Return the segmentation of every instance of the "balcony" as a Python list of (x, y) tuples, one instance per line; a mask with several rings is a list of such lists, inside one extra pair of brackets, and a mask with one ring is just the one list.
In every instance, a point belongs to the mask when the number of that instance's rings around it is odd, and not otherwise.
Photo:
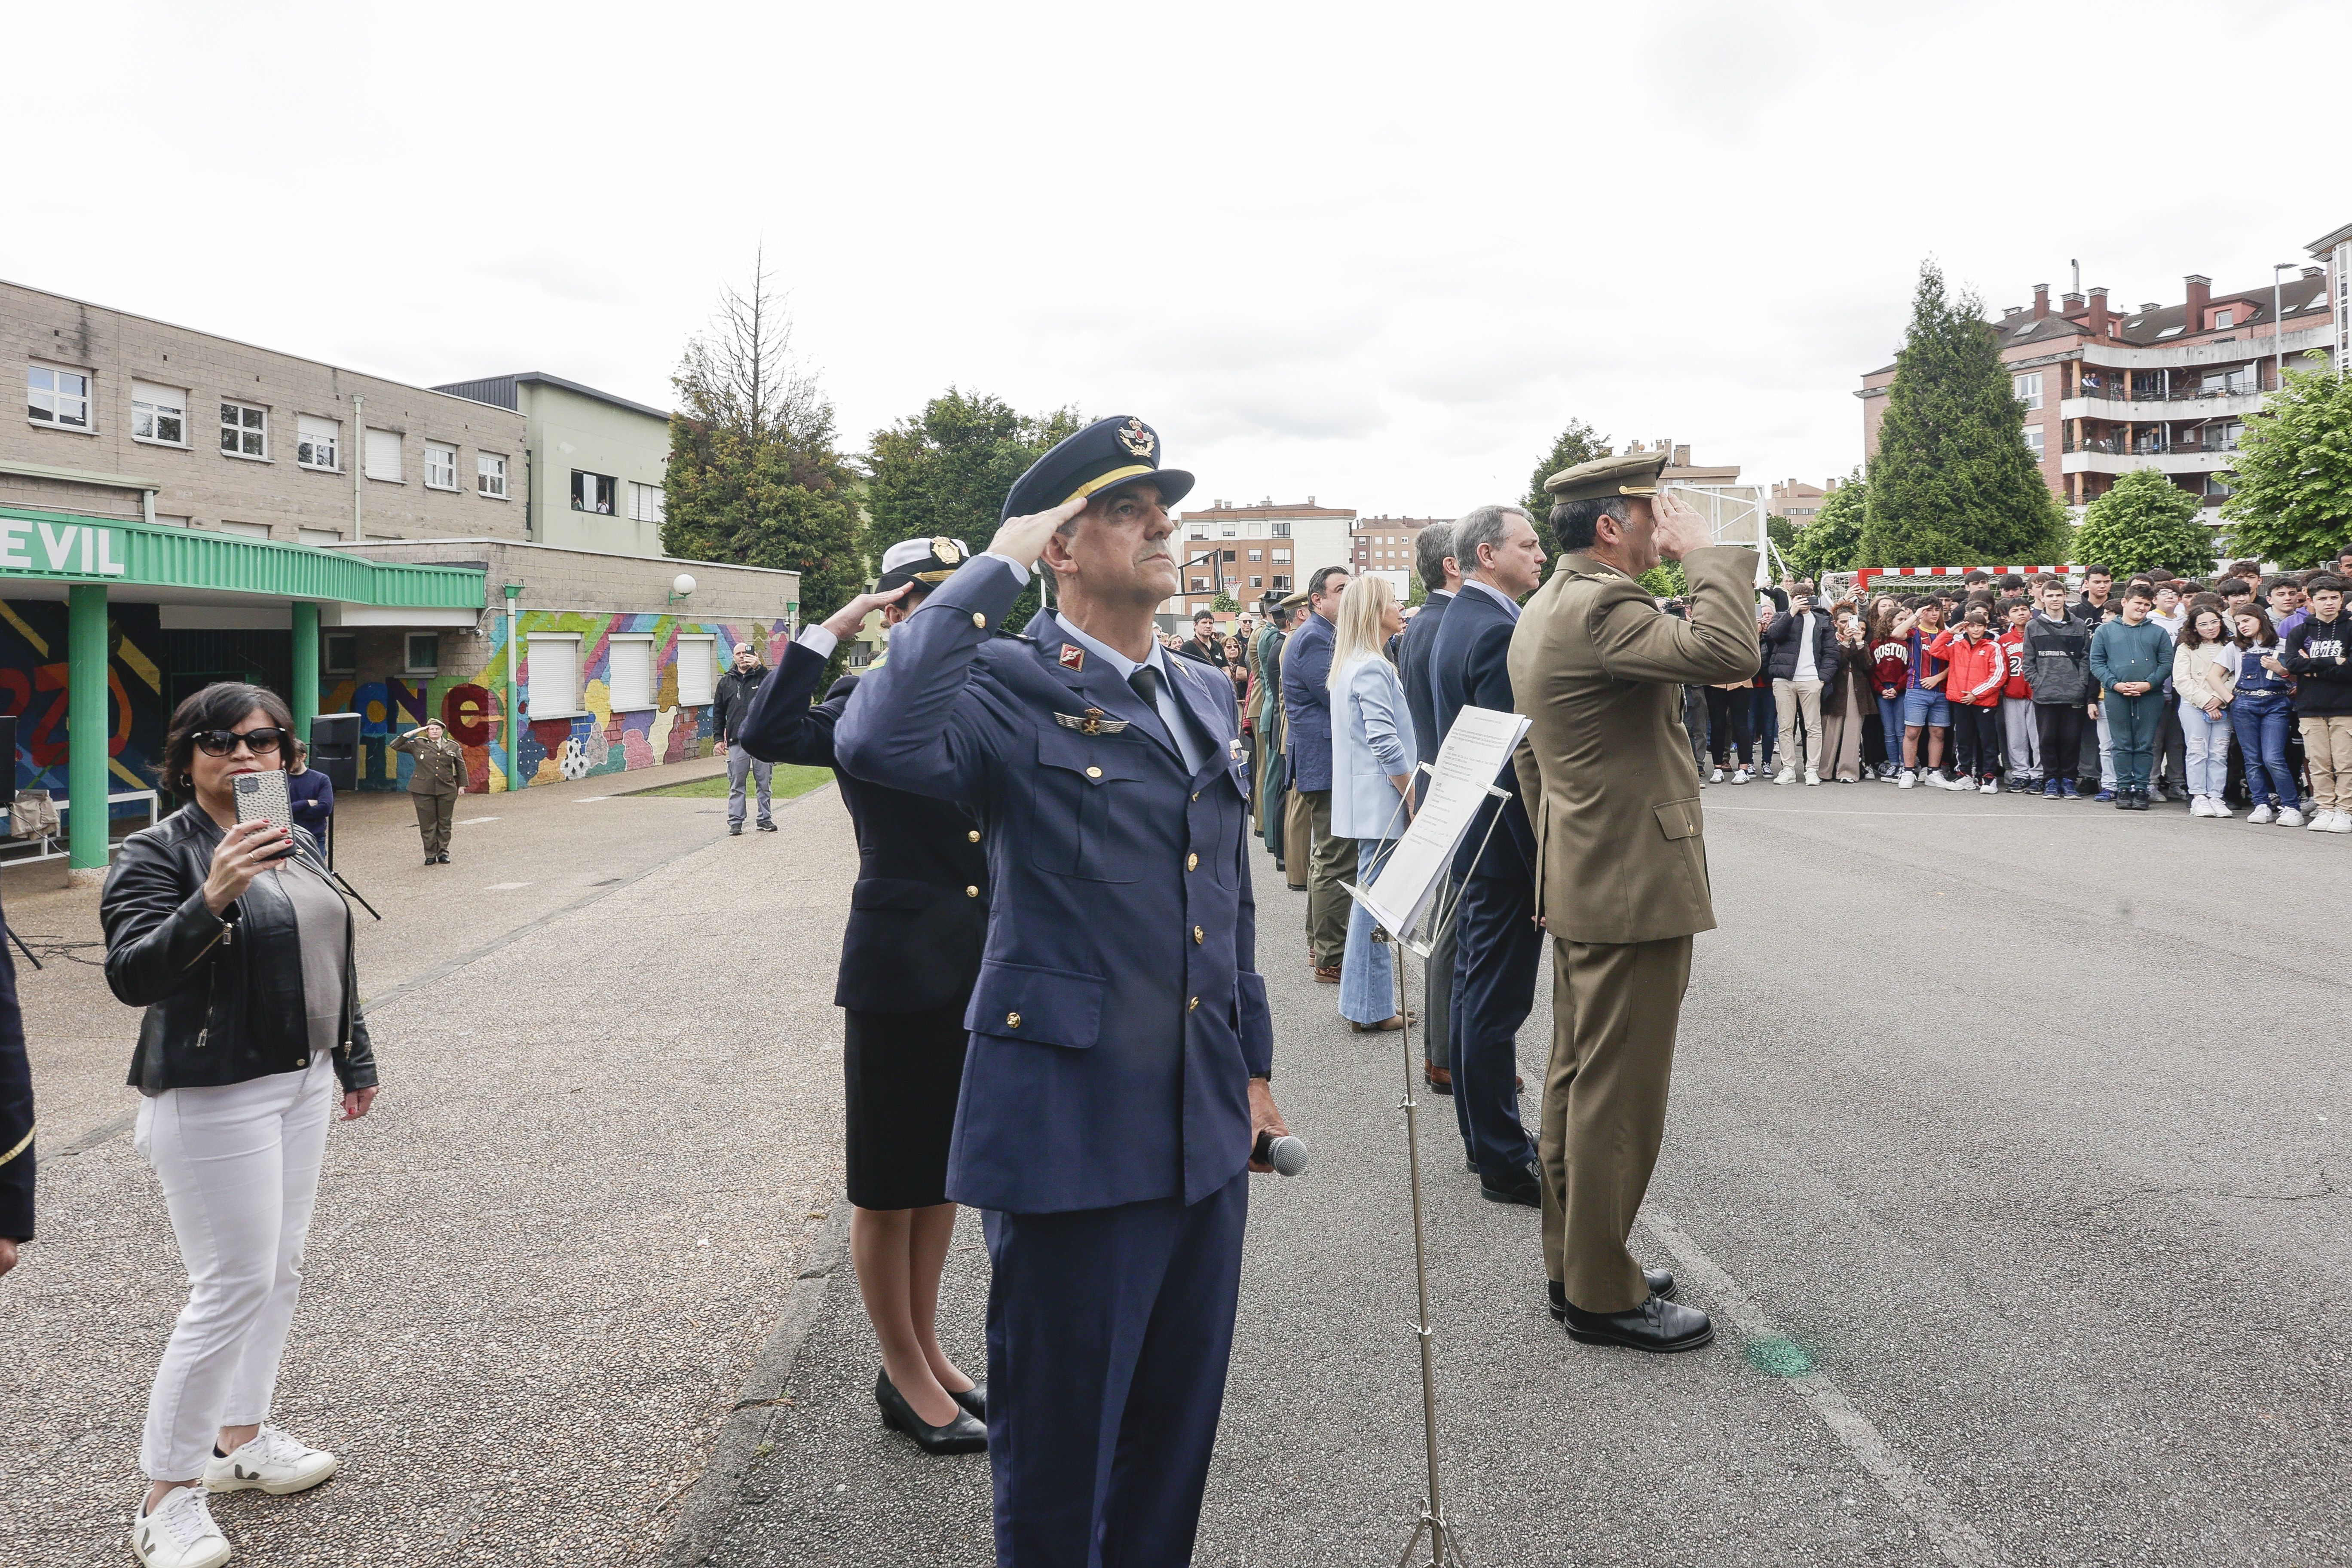
[(2115, 475), (2153, 468), (2173, 475), (2210, 473), (2231, 467), (2236, 449), (2179, 445), (2168, 450), (2126, 450), (2118, 440), (2094, 440), (2078, 444), (2070, 443), (2061, 457), (2061, 473), (2087, 472)]
[(2120, 392), (2104, 393), (2093, 389), (2081, 396), (2064, 398), (2058, 405), (2061, 418), (2070, 421), (2082, 418), (2150, 424), (2189, 417), (2196, 418), (2243, 417), (2259, 412), (2266, 393), (2256, 391), (2231, 393), (2179, 393), (2168, 397), (2146, 395), (2126, 399)]

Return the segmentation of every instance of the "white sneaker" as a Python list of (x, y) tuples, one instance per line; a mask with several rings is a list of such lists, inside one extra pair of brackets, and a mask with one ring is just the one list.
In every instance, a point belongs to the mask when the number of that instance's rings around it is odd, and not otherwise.
[(2234, 816), (2234, 813), (2220, 796), (2208, 796), (2208, 816), (2216, 818), (2231, 818)]
[(2287, 827), (2304, 826), (2305, 819), (2302, 812), (2293, 806), (2284, 806), (2277, 812), (2276, 820), (2277, 825)]
[(334, 1454), (309, 1447), (287, 1433), (265, 1424), (256, 1436), (227, 1456), (209, 1458), (204, 1473), (205, 1486), (213, 1492), (258, 1489), (271, 1495), (285, 1495), (305, 1490), (324, 1482), (337, 1471), (338, 1460)]
[(1708, 782), (1714, 784), (1720, 784), (1725, 782), (1726, 775), (1724, 770), (1718, 766), (1713, 769), (1709, 776)]
[(1771, 782), (1777, 785), (1784, 785), (1793, 783), (1796, 775), (1793, 769), (1784, 765), (1773, 778)]
[(2306, 824), (2308, 829), (2319, 831), (2331, 831), (2330, 823), (2335, 814), (2331, 811), (2322, 811), (2309, 814)]
[(1987, 779), (1979, 785), (1979, 793), (1985, 795), (1997, 795), (2000, 792), (1997, 781)]
[(1806, 786), (1818, 786), (1822, 782), (1817, 771), (1810, 768), (1805, 771), (1803, 777)]
[(2189, 815), (2193, 817), (2204, 817), (2210, 815), (2209, 797), (2200, 795), (2192, 796), (2189, 805)]
[(1736, 769), (1729, 782), (1734, 784), (1744, 784), (1750, 782), (1750, 773), (1745, 767)]
[(2339, 810), (2335, 813), (2328, 831), (2338, 834), (2352, 834), (2352, 812)]
[(204, 1486), (175, 1487), (152, 1512), (143, 1511), (134, 1520), (133, 1546), (135, 1558), (146, 1568), (219, 1568), (230, 1561), (231, 1547), (210, 1515)]
[(2275, 815), (2272, 806), (2267, 804), (2259, 804), (2249, 814), (2248, 820), (2251, 825), (2267, 825), (2273, 822)]
[(1914, 788), (1918, 781), (1915, 770), (1904, 769), (1898, 778), (1898, 788)]

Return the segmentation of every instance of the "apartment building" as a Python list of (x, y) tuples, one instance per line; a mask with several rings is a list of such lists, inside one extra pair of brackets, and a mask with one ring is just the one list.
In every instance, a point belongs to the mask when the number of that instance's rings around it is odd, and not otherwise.
[(1826, 487), (1816, 487), (1793, 479), (1773, 482), (1769, 488), (1768, 505), (1770, 514), (1784, 517), (1799, 527), (1806, 526), (1817, 515), (1829, 492), (1836, 488), (1837, 481), (1832, 478)]
[[(173, 804), (153, 773), (169, 712), (185, 694), (219, 679), (266, 683), (288, 696), (300, 730), (320, 711), (361, 714), (361, 789), (399, 789), (407, 765), (388, 740), (431, 715), (467, 746), (474, 787), (486, 791), (648, 765), (708, 752), (712, 688), (735, 640), (772, 648), (791, 634), (797, 613), (799, 574), (540, 542), (525, 521), (530, 423), (523, 410), (415, 386), (47, 292), (0, 281), (0, 353), (25, 390), (24, 419), (0, 421), (0, 714), (16, 718), (15, 784), (66, 798), (73, 867), (103, 867), (112, 840)], [(0, 843), (0, 860), (26, 858), (21, 845)]]
[[(2186, 275), (2181, 299), (2114, 309), (2103, 286), (2064, 294), (2053, 308), (2048, 284), (2035, 284), (2032, 305), (2010, 306), (1990, 324), (2024, 413), (2023, 437), (2053, 492), (2076, 510), (2109, 489), (2120, 474), (2152, 468), (2201, 500), (2205, 521), (2218, 525), (2227, 470), (2248, 417), (2277, 385), (2281, 365), (2300, 369), (2314, 350), (2339, 363), (2344, 327), (2340, 272), (2352, 226), (2308, 247), (2321, 261), (2231, 290), (2217, 290), (2205, 274)], [(1874, 457), (1895, 365), (1865, 374), (1862, 389), (1864, 455)]]
[(521, 414), (525, 428), (524, 518), (527, 536), (535, 542), (652, 558), (661, 554), (665, 475), (670, 443), (668, 413), (543, 372), (528, 372), (439, 384), (433, 390)]
[(1303, 504), (1214, 500), (1209, 509), (1179, 514), (1178, 532), (1183, 547), (1180, 561), (1183, 591), (1162, 604), (1161, 614), (1188, 617), (1197, 609), (1210, 607), (1220, 590), (1245, 606), (1254, 606), (1266, 594), (1286, 595), (1304, 584), (1307, 575), (1322, 565), (1349, 566), (1353, 559), (1352, 534), (1358, 519), (1354, 509), (1322, 508), (1311, 495)]
[(1442, 519), (1381, 516), (1360, 519), (1351, 531), (1349, 565), (1355, 575), (1378, 574), (1387, 578), (1401, 602), (1410, 598), (1412, 584), (1414, 542), (1422, 529)]

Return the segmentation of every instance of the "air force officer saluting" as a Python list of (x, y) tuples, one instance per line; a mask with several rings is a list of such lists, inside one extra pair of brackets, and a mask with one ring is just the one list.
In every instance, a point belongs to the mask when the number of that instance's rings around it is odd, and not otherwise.
[[(1229, 687), (1214, 668), (1165, 656), (1153, 638), (1152, 611), (1180, 587), (1168, 509), (1192, 488), (1192, 475), (1158, 467), (1158, 435), (1137, 418), (1094, 423), (1049, 451), (1013, 488), (991, 551), (962, 566), (896, 630), (888, 661), (859, 684), (835, 733), (840, 764), (872, 782), (964, 803), (982, 819), (994, 893), (984, 954), (966, 1018), (972, 1032), (950, 1156), (948, 1196), (983, 1209), (993, 1270), (988, 1311), (990, 1438), (1000, 1564), (1181, 1563), (1190, 1560), (1232, 1339), (1254, 1136), (1285, 1130), (1269, 1090), (1273, 1046), (1265, 988), (1254, 964), (1254, 910), (1244, 844), (1246, 788)], [(1060, 601), (1013, 638), (995, 633), (1041, 556)]]

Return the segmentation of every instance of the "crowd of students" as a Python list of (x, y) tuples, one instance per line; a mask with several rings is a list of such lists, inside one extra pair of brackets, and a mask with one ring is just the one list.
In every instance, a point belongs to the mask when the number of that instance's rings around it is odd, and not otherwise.
[(1706, 784), (1894, 782), (1897, 786), (2100, 801), (2134, 811), (2168, 799), (2188, 803), (2191, 816), (2352, 834), (2352, 616), (2345, 607), (2352, 548), (2332, 567), (2264, 576), (2255, 562), (2237, 561), (2209, 581), (2151, 571), (2118, 586), (2109, 568), (2089, 566), (2077, 594), (2063, 577), (1970, 573), (1957, 588), (1819, 603), (1811, 582), (1786, 580), (1758, 611), (1765, 667), (1754, 682), (1688, 692), (1685, 715)]

